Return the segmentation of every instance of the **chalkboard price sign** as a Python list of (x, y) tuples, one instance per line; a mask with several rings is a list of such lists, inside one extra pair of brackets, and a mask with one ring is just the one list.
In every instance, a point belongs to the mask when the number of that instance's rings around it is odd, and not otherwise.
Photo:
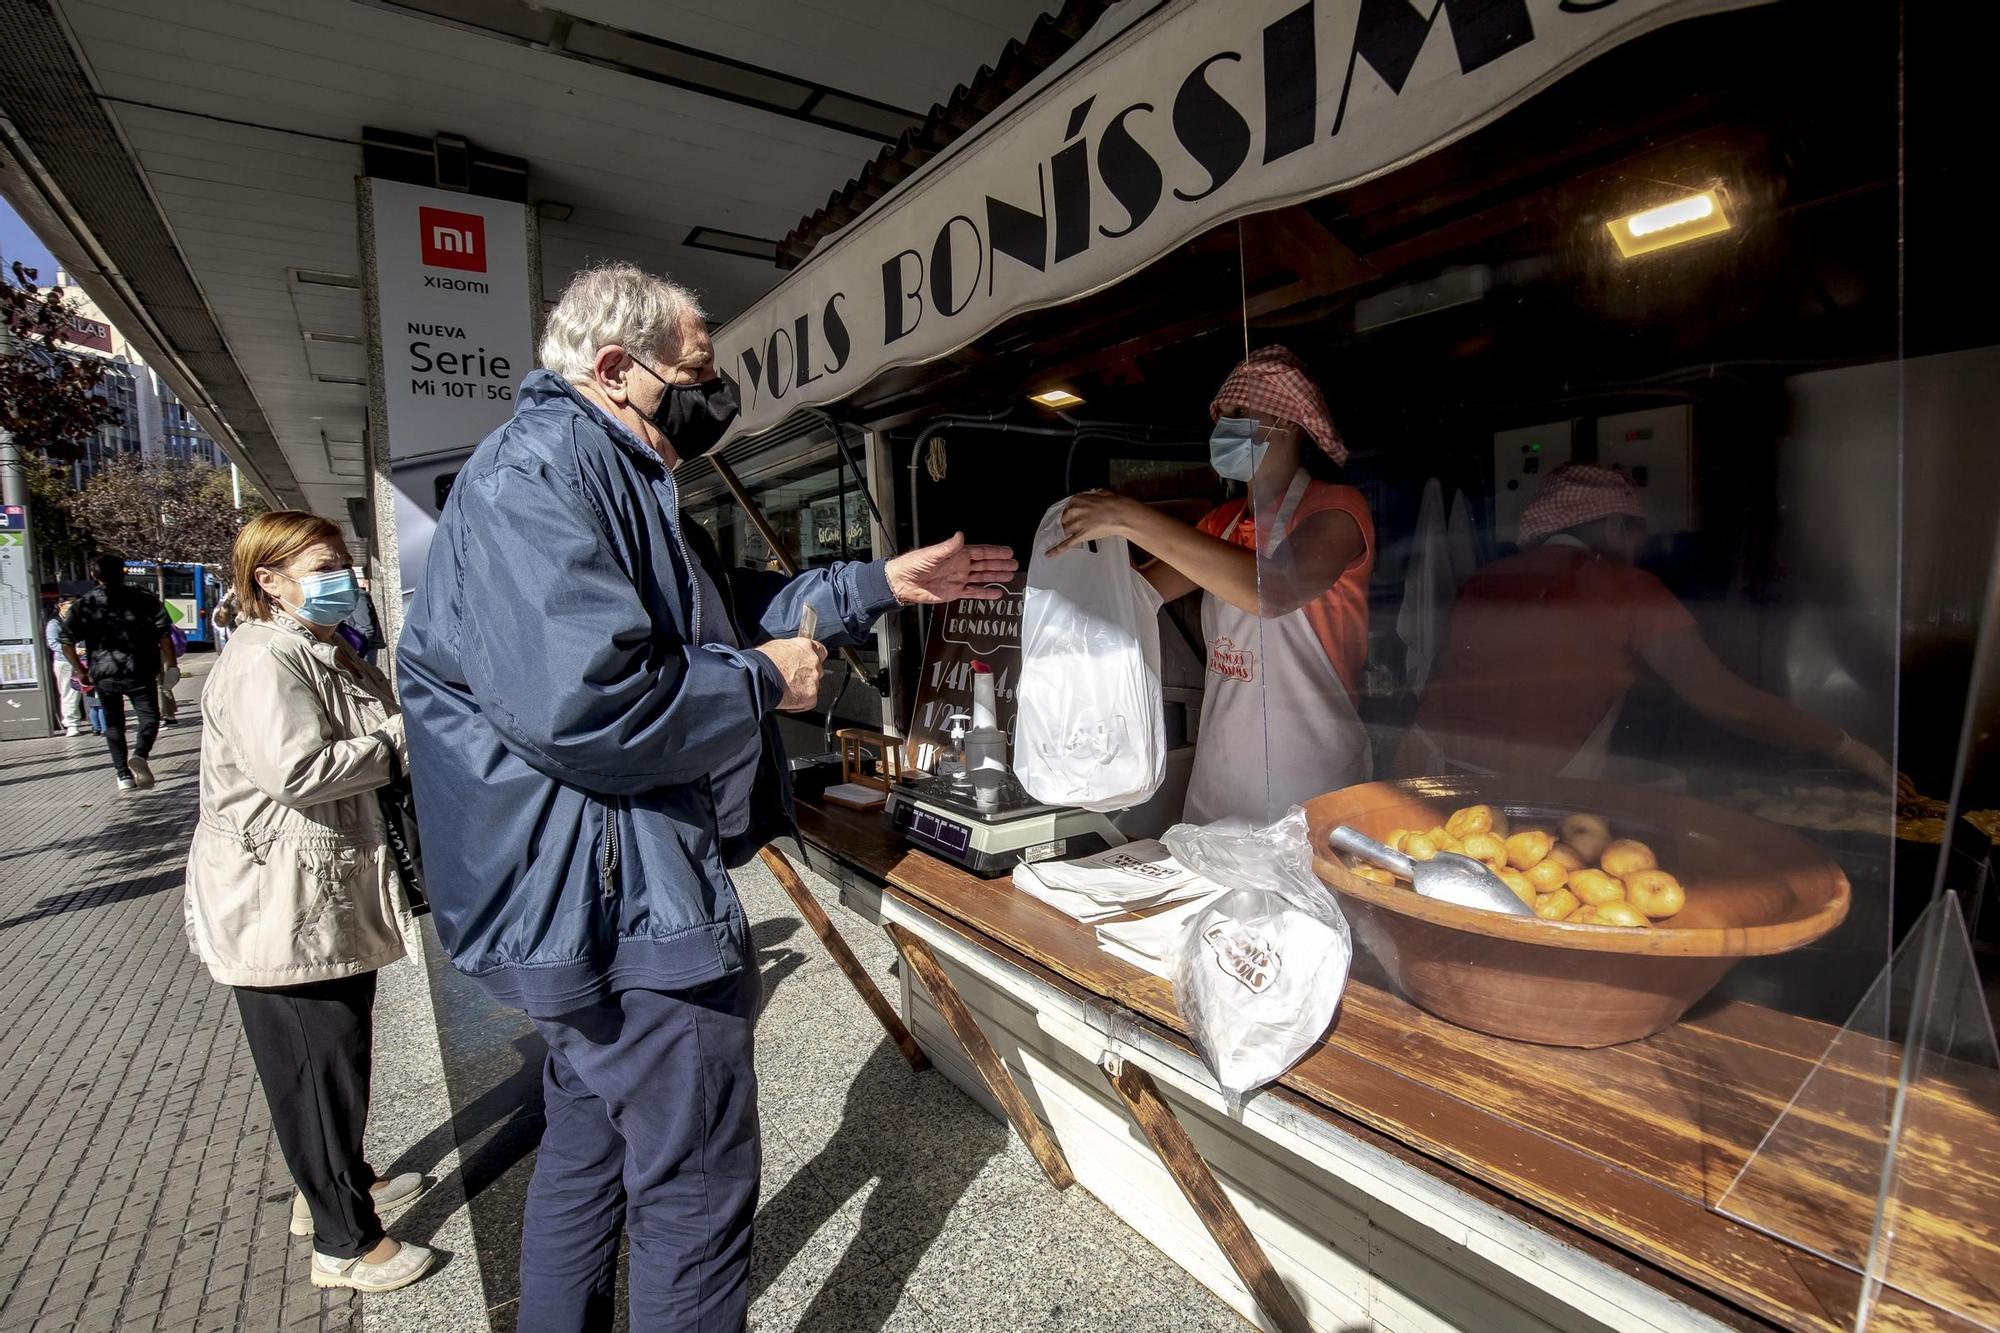
[(1020, 631), (1025, 583), (1018, 579), (999, 600), (960, 600), (942, 605), (932, 617), (907, 744), (907, 758), (912, 767), (930, 771), (940, 750), (949, 747), (949, 719), (954, 712), (971, 713), (972, 662), (984, 661), (994, 673), (999, 728), (1011, 736), (1021, 664)]

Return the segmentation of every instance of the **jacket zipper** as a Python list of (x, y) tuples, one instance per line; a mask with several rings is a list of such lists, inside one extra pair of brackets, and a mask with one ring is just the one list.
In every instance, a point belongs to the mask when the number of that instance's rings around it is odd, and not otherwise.
[(688, 572), (691, 586), (692, 616), (689, 636), (697, 646), (701, 639), (701, 580), (695, 569), (694, 561), (682, 530), (680, 513), (678, 509), (678, 490), (671, 471), (666, 471), (663, 475), (670, 495), (666, 512), (682, 561), (682, 568)]
[(606, 802), (605, 832), (600, 853), (600, 873), (602, 894), (608, 899), (616, 897), (616, 878), (620, 857), (619, 837), (617, 821), (619, 805), (615, 799)]

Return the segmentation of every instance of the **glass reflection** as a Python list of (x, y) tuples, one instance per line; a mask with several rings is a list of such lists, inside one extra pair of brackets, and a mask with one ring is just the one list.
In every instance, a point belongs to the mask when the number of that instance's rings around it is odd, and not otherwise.
[(1659, 578), (1637, 566), (1647, 535), (1646, 508), (1638, 489), (1624, 472), (1600, 464), (1566, 463), (1550, 473), (1520, 517), (1519, 551), (1483, 567), (1459, 589), (1449, 611), (1442, 654), (1396, 760), (1400, 774), (1459, 773), (1543, 774), (1594, 779), (1605, 777), (1611, 740), (1629, 691), (1649, 671), (1700, 717), (1737, 735), (1802, 755), (1821, 757), (1886, 786), (1894, 778), (1889, 764), (1873, 748), (1746, 681), (1726, 667), (1706, 643), (1693, 617)]

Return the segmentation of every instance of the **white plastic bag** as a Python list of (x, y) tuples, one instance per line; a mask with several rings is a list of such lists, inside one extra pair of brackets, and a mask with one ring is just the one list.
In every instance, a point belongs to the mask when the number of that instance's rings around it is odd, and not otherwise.
[(1333, 896), (1314, 876), (1304, 811), (1294, 806), (1281, 821), (1261, 829), (1231, 820), (1207, 826), (1175, 825), (1162, 839), (1180, 863), (1229, 890), (1205, 904), (1182, 935), (1173, 975), (1176, 1001), (1201, 1056), (1232, 1105), (1284, 1073), (1311, 1049), (1330, 1025), (1351, 966), (1353, 948), (1349, 928)]
[(1052, 506), (1041, 519), (1030, 561), (1021, 630), (1022, 654), (1013, 745), (1014, 771), (1029, 794), (1046, 803), (1102, 811), (1124, 810), (1147, 800), (1163, 781), (1166, 750), (1159, 667), (1158, 594), (1132, 567), (1124, 538), (1101, 538), (1052, 557), (1045, 552), (1064, 538), (1059, 518), (1067, 500)]

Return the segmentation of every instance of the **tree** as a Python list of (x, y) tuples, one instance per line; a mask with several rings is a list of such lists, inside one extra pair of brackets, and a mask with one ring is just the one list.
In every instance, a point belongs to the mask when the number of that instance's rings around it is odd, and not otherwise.
[(40, 289), (36, 284), (37, 273), (16, 261), (7, 280), (0, 283), (0, 309), (8, 336), (0, 342), (0, 430), (10, 432), (17, 444), (56, 460), (77, 460), (102, 427), (120, 420), (117, 410), (95, 392), (106, 373), (100, 359), (64, 347), (60, 340), (70, 330), (78, 312), (60, 288)]
[(147, 458), (125, 455), (103, 468), (68, 501), (69, 514), (99, 546), (138, 560), (226, 564), (237, 533), (247, 520), (264, 510), (262, 503), (246, 495), (241, 511), (233, 507), (230, 474), (204, 462)]
[(97, 548), (92, 535), (70, 512), (69, 502), (72, 495), (69, 467), (29, 452), (23, 460), (34, 527), (36, 550), (45, 567), (82, 566)]

